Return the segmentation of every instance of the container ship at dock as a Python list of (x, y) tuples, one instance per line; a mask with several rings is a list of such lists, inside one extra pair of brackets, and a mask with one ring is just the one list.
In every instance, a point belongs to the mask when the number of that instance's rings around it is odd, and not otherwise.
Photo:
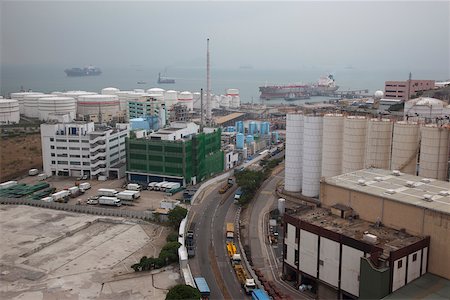
[(327, 96), (332, 94), (340, 88), (337, 86), (334, 79), (332, 75), (331, 75), (321, 77), (317, 83), (311, 84), (299, 84), (279, 85), (275, 85), (259, 87), (260, 94), (260, 98), (264, 100), (280, 99), (280, 98), (284, 99), (288, 101), (292, 100), (307, 99), (313, 96)]

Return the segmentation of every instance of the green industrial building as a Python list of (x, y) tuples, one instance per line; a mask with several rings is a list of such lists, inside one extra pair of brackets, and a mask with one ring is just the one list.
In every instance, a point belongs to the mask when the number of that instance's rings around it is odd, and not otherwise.
[(159, 182), (163, 181), (180, 182), (183, 186), (190, 183), (194, 184), (202, 181), (211, 176), (224, 170), (224, 154), (221, 148), (221, 130), (218, 129), (211, 133), (198, 133), (174, 141), (142, 138), (140, 139), (132, 138), (127, 140), (126, 144), (127, 154), (127, 177), (129, 181), (145, 184), (152, 182)]

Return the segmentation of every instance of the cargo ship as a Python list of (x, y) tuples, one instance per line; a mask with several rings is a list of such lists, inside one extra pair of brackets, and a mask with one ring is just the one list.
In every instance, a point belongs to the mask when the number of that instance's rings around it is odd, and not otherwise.
[(290, 100), (307, 99), (312, 96), (328, 96), (333, 94), (339, 88), (336, 84), (334, 79), (332, 75), (327, 75), (320, 78), (318, 82), (313, 84), (300, 84), (278, 85), (264, 86), (259, 88), (260, 94), (261, 92), (260, 98), (266, 100), (277, 99), (281, 98), (283, 99)]
[(173, 84), (175, 83), (175, 79), (162, 76), (161, 77), (161, 73), (158, 73), (158, 79), (157, 83), (160, 84)]
[(100, 68), (92, 66), (87, 66), (89, 67), (79, 68), (73, 68), (64, 70), (67, 76), (72, 77), (89, 76), (93, 76), (100, 75), (102, 72)]

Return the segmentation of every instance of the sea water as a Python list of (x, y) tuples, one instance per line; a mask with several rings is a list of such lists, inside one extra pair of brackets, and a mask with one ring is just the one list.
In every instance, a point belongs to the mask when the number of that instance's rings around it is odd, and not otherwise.
[[(95, 92), (100, 92), (103, 87), (115, 87), (122, 90), (145, 89), (158, 87), (168, 90), (199, 92), (202, 87), (206, 91), (206, 71), (204, 67), (172, 67), (165, 75), (176, 80), (176, 84), (157, 84), (158, 72), (165, 72), (156, 68), (140, 66), (106, 67), (99, 66), (103, 72), (100, 76), (67, 77), (62, 66), (21, 66), (1, 65), (0, 94), (5, 97), (22, 89), (49, 93), (55, 91), (81, 90)], [(364, 89), (368, 89), (370, 94), (378, 90), (383, 90), (385, 80), (407, 80), (410, 70), (380, 70), (345, 68), (338, 70), (327, 70), (319, 68), (278, 69), (273, 70), (253, 68), (249, 69), (231, 68), (213, 68), (211, 70), (211, 89), (214, 94), (225, 94), (226, 89), (231, 88), (239, 89), (242, 102), (259, 102), (259, 86), (275, 84), (308, 83), (315, 83), (322, 75), (333, 74), (340, 91)], [(438, 71), (429, 70), (413, 72), (413, 78), (424, 79), (446, 80), (449, 75)], [(323, 101), (325, 97), (312, 97), (311, 99), (286, 102), (282, 99), (272, 100), (269, 103), (290, 103)], [(139, 85), (138, 82), (147, 82)]]

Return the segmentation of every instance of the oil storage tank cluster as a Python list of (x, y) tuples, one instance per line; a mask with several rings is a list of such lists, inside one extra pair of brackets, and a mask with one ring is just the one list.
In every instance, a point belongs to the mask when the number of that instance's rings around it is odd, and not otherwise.
[(286, 145), (285, 149), (286, 153), (285, 172), (285, 190), (289, 192), (300, 192), (302, 187), (303, 161), (303, 143), (304, 121), (303, 123), (304, 116), (301, 114), (287, 114), (286, 119)]
[(32, 95), (41, 95), (44, 93), (38, 92), (15, 92), (10, 94), (10, 98), (18, 101), (20, 114), (24, 114), (24, 108), (23, 101), (25, 96)]
[(405, 102), (404, 111), (404, 117), (410, 121), (418, 121), (422, 119), (427, 119), (432, 120), (438, 117), (444, 116), (450, 112), (446, 109), (447, 103), (441, 100), (433, 98), (427, 97), (419, 97)]
[(167, 109), (171, 109), (178, 101), (178, 92), (174, 90), (167, 90), (164, 95), (164, 101), (167, 107)]
[(23, 114), (27, 117), (34, 118), (38, 118), (39, 116), (39, 104), (38, 99), (43, 98), (57, 97), (56, 95), (52, 94), (34, 94), (32, 95), (25, 95), (23, 98)]
[(270, 135), (270, 123), (268, 122), (261, 122), (260, 127), (260, 135), (262, 136), (266, 136)]
[(116, 93), (120, 91), (118, 88), (110, 87), (106, 87), (108, 88), (104, 88), (101, 90), (101, 94), (104, 95), (116, 95)]
[(103, 122), (110, 121), (117, 116), (120, 108), (118, 96), (116, 95), (84, 95), (78, 97), (78, 101), (77, 114), (81, 116), (86, 120), (97, 122)]
[(9, 124), (18, 123), (20, 120), (20, 114), (19, 101), (14, 99), (0, 99), (0, 124)]
[(38, 100), (38, 106), (39, 120), (46, 121), (54, 119), (59, 119), (58, 117), (65, 115), (68, 115), (68, 121), (72, 121), (76, 118), (77, 107), (76, 100), (71, 97), (62, 97), (55, 96), (51, 97), (43, 97)]
[[(193, 95), (192, 93), (187, 91), (182, 91), (178, 96), (178, 102), (185, 105), (189, 111), (192, 111), (193, 109)], [(204, 101), (206, 100), (205, 98)]]
[(236, 148), (239, 149), (243, 149), (244, 147), (244, 142), (245, 138), (243, 133), (237, 133), (236, 138)]
[(241, 133), (243, 134), (244, 132), (244, 125), (243, 121), (237, 121), (236, 123), (235, 121), (236, 131), (236, 132)]

